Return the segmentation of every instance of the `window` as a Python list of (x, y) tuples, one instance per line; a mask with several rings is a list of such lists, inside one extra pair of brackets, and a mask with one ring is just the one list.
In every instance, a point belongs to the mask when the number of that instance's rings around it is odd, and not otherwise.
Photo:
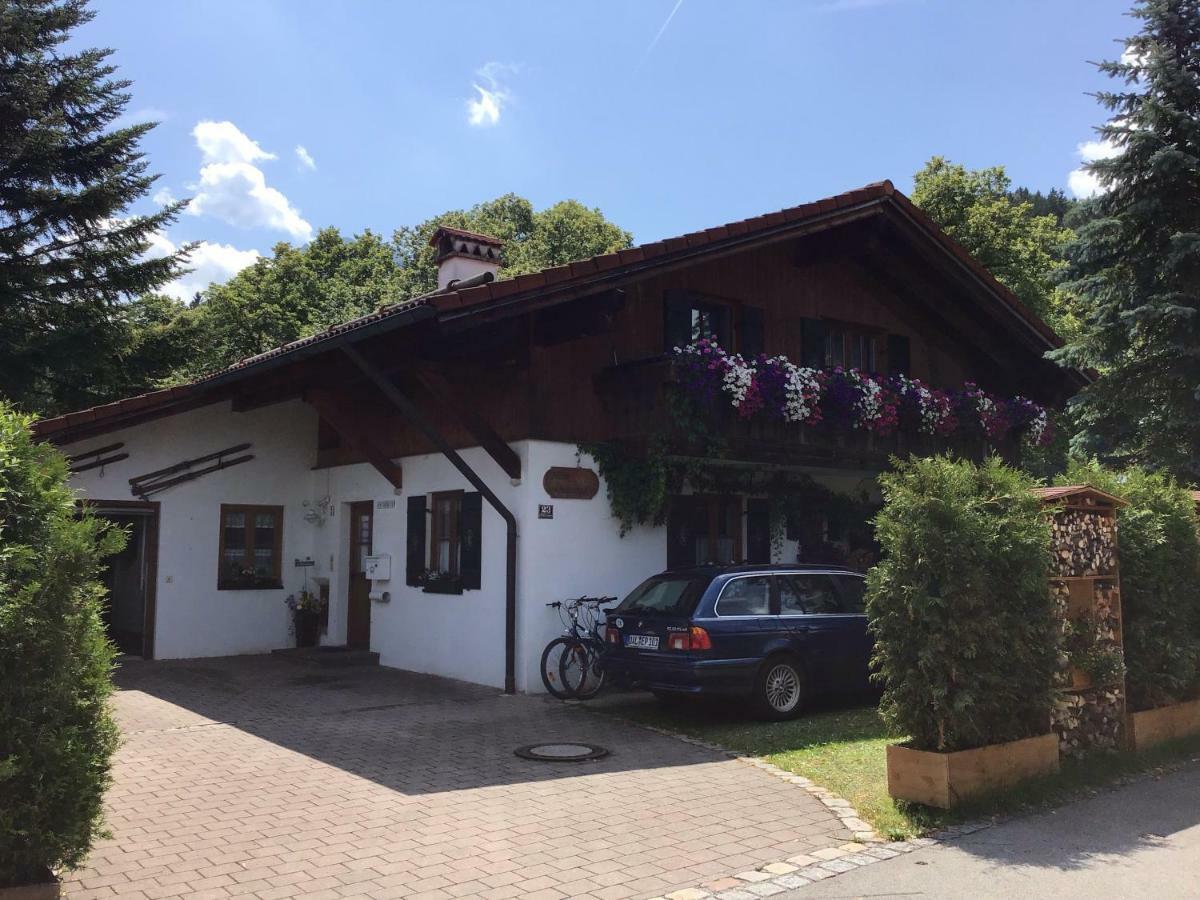
[(721, 617), (740, 616), (765, 616), (770, 614), (770, 594), (771, 576), (736, 577), (726, 584), (719, 597), (716, 606), (716, 614)]
[(668, 517), (668, 568), (676, 568), (715, 564), (728, 564), (742, 560), (741, 509), (741, 498), (736, 496), (719, 496), (691, 495), (674, 497)]
[(825, 334), (825, 365), (831, 367), (839, 366), (847, 368), (855, 368), (870, 372), (876, 371), (877, 365), (876, 335), (835, 325), (828, 325)]
[(221, 508), (218, 589), (225, 590), (248, 589), (282, 589), (281, 567), (282, 547), (282, 519), (283, 507), (222, 504)]
[(460, 574), (461, 565), (460, 526), (462, 491), (433, 493), (432, 498), (432, 507), (433, 513), (431, 533), (429, 569), (454, 578)]
[(422, 586), (428, 593), (453, 593), (480, 588), (482, 579), (481, 537), (482, 533), (482, 495), (476, 492), (447, 491), (412, 496), (407, 500), (406, 583), (412, 586)]
[(666, 307), (665, 350), (669, 352), (675, 347), (683, 347), (702, 338), (715, 338), (722, 347), (732, 350), (732, 308), (726, 304), (685, 291), (667, 291)]
[(781, 615), (806, 615), (837, 614), (843, 612), (842, 603), (832, 577), (824, 574), (796, 574), (780, 576), (780, 599)]
[(655, 576), (642, 583), (621, 602), (616, 611), (624, 613), (649, 612), (682, 615), (690, 614), (708, 582), (707, 578), (698, 579), (678, 578), (667, 576)]
[(865, 613), (865, 579), (854, 575), (839, 575), (834, 576), (840, 589), (843, 612), (861, 614)]

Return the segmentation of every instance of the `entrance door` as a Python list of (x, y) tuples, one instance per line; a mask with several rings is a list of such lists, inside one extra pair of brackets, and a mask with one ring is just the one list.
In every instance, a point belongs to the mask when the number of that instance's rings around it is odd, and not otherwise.
[(152, 602), (151, 561), (153, 550), (154, 515), (151, 510), (99, 510), (100, 516), (126, 531), (128, 535), (126, 546), (121, 552), (107, 559), (101, 578), (108, 593), (101, 613), (109, 637), (122, 653), (147, 657), (151, 656)]
[(347, 614), (347, 645), (353, 649), (370, 649), (370, 638), (371, 602), (369, 596), (370, 582), (364, 573), (364, 558), (372, 554), (373, 526), (373, 501), (351, 503), (350, 526), (349, 587)]
[(737, 496), (718, 495), (690, 495), (673, 497), (667, 519), (668, 539), (668, 568), (673, 569), (704, 565), (726, 565), (742, 561), (741, 498)]

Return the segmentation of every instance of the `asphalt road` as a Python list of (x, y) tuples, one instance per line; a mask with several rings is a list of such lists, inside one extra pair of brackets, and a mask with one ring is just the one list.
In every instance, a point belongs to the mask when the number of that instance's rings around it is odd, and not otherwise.
[(1143, 780), (1045, 814), (1013, 820), (910, 854), (878, 863), (778, 896), (806, 900), (813, 898), (1004, 898), (1010, 900), (1041, 898), (1200, 898), (1200, 764), (1193, 764), (1157, 779)]

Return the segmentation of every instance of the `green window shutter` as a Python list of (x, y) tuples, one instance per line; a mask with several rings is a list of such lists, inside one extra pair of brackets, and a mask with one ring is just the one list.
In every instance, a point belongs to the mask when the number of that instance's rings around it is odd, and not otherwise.
[(407, 502), (406, 574), (406, 584), (412, 586), (421, 584), (421, 577), (426, 569), (426, 495), (411, 496)]
[(825, 323), (819, 319), (806, 318), (802, 320), (802, 332), (801, 365), (816, 368), (822, 368), (825, 364), (825, 356), (826, 332)]
[(891, 334), (887, 335), (887, 349), (888, 371), (890, 375), (900, 374), (909, 376), (911, 363), (910, 354), (910, 339), (906, 336)]
[(482, 519), (482, 495), (477, 492), (463, 494), (461, 505), (461, 513), (459, 533), (460, 545), (460, 573), (463, 589), (479, 589), (481, 585), (482, 564), (481, 549)]
[(765, 352), (764, 311), (760, 308), (745, 305), (741, 310), (741, 324), (739, 338), (740, 345), (738, 351), (747, 360), (753, 359)]

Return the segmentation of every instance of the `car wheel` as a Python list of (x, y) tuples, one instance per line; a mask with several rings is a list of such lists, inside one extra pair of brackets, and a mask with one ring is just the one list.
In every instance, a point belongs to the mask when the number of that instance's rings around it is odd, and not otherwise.
[(803, 707), (805, 688), (805, 678), (802, 669), (793, 658), (782, 656), (768, 658), (761, 668), (757, 679), (754, 699), (761, 715), (772, 720), (785, 720), (798, 716)]

